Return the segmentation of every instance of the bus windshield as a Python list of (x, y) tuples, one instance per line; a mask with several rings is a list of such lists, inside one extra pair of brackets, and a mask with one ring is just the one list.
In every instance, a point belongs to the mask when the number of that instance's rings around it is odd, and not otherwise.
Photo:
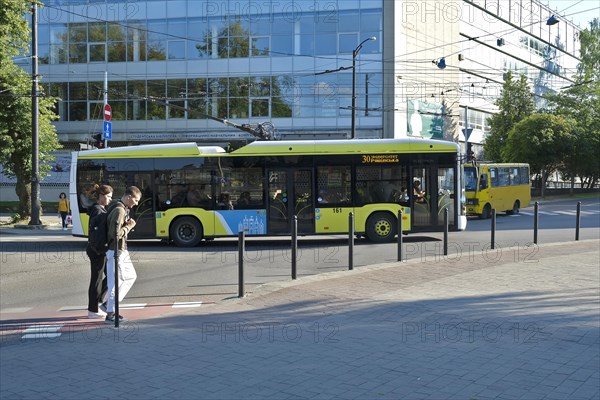
[(476, 191), (477, 187), (477, 179), (478, 177), (477, 168), (470, 166), (465, 166), (464, 168), (465, 190), (468, 191)]

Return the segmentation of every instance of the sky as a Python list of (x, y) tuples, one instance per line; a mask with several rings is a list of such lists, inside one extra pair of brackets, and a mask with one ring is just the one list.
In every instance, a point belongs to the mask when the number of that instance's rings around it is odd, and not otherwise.
[(571, 19), (583, 29), (589, 27), (589, 22), (596, 17), (600, 19), (600, 0), (542, 0), (543, 3), (547, 3), (552, 9), (556, 10), (560, 14), (566, 15), (567, 19)]

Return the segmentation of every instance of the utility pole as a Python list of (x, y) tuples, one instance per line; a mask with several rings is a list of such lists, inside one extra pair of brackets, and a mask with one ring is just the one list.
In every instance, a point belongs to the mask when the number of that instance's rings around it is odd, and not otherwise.
[(31, 46), (32, 50), (32, 159), (31, 196), (31, 219), (28, 225), (41, 225), (41, 221), (40, 216), (41, 212), (40, 189), (39, 160), (39, 139), (38, 135), (39, 125), (38, 80), (39, 79), (38, 70), (37, 15), (37, 3), (33, 2), (31, 10), (32, 16), (32, 42)]
[[(104, 76), (103, 98), (103, 115), (105, 109), (108, 104), (108, 73), (106, 70)], [(108, 143), (108, 139), (104, 137), (104, 148), (107, 148)], [(106, 121), (106, 116), (105, 119)]]
[(377, 37), (371, 37), (364, 40), (353, 50), (352, 59), (352, 88), (351, 111), (351, 138), (355, 140), (356, 132), (356, 59), (358, 55), (364, 44), (368, 41), (375, 41)]
[(470, 136), (472, 132), (473, 128), (469, 128), (468, 111), (469, 107), (467, 106), (466, 105), (465, 112), (465, 128), (462, 130), (465, 138), (465, 160), (466, 162), (473, 161), (474, 157), (471, 156), (472, 148), (471, 144), (469, 141)]

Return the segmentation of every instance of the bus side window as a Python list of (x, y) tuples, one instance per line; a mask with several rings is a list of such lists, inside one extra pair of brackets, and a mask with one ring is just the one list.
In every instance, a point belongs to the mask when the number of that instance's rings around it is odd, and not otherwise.
[(488, 187), (487, 174), (482, 174), (480, 178), (480, 185), (479, 189), (481, 190), (489, 188)]

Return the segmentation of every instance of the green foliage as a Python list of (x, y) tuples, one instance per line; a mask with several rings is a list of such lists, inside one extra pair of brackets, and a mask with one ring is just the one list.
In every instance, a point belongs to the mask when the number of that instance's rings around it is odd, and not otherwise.
[(597, 158), (600, 151), (600, 67), (600, 24), (597, 18), (590, 22), (590, 27), (580, 32), (579, 37), (581, 44), (581, 60), (574, 78), (575, 84), (560, 93), (549, 94), (545, 96), (549, 103), (550, 110), (553, 114), (565, 117), (572, 121), (573, 133), (569, 145), (572, 150), (570, 154), (565, 155), (563, 162), (559, 169), (566, 177), (573, 177), (578, 176), (590, 186), (600, 178), (600, 163)]
[(525, 76), (522, 74), (518, 80), (514, 80), (510, 70), (506, 75), (500, 98), (494, 104), (499, 107), (499, 112), (490, 118), (490, 132), (487, 136), (484, 145), (485, 155), (486, 159), (499, 162), (506, 161), (503, 157), (503, 149), (506, 143), (509, 132), (516, 124), (524, 118), (531, 115), (535, 109), (533, 97)]
[[(0, 161), (6, 175), (16, 177), (17, 183), (17, 194), (20, 200), (19, 213), (24, 217), (28, 216), (31, 210), (31, 191), (30, 182), (32, 174), (32, 102), (31, 91), (32, 85), (31, 76), (12, 61), (14, 57), (28, 57), (28, 50), (29, 30), (26, 18), (31, 2), (12, 0), (3, 0), (3, 5), (0, 9), (0, 136)], [(55, 129), (51, 122), (58, 118), (53, 110), (55, 99), (47, 97), (39, 97), (39, 104), (38, 130), (39, 144), (40, 176), (43, 176), (44, 168), (50, 168), (46, 163), (52, 159), (49, 152), (60, 148)]]
[(550, 114), (540, 113), (525, 118), (514, 126), (509, 133), (506, 145), (503, 149), (503, 158), (508, 162), (528, 162), (533, 172), (541, 173), (543, 177), (547, 177), (551, 172), (555, 171), (563, 161), (566, 155), (572, 153), (572, 124), (564, 118)]
[(23, 219), (20, 214), (16, 213), (17, 214), (13, 214), (10, 218), (10, 223), (13, 224), (18, 222), (22, 220)]

